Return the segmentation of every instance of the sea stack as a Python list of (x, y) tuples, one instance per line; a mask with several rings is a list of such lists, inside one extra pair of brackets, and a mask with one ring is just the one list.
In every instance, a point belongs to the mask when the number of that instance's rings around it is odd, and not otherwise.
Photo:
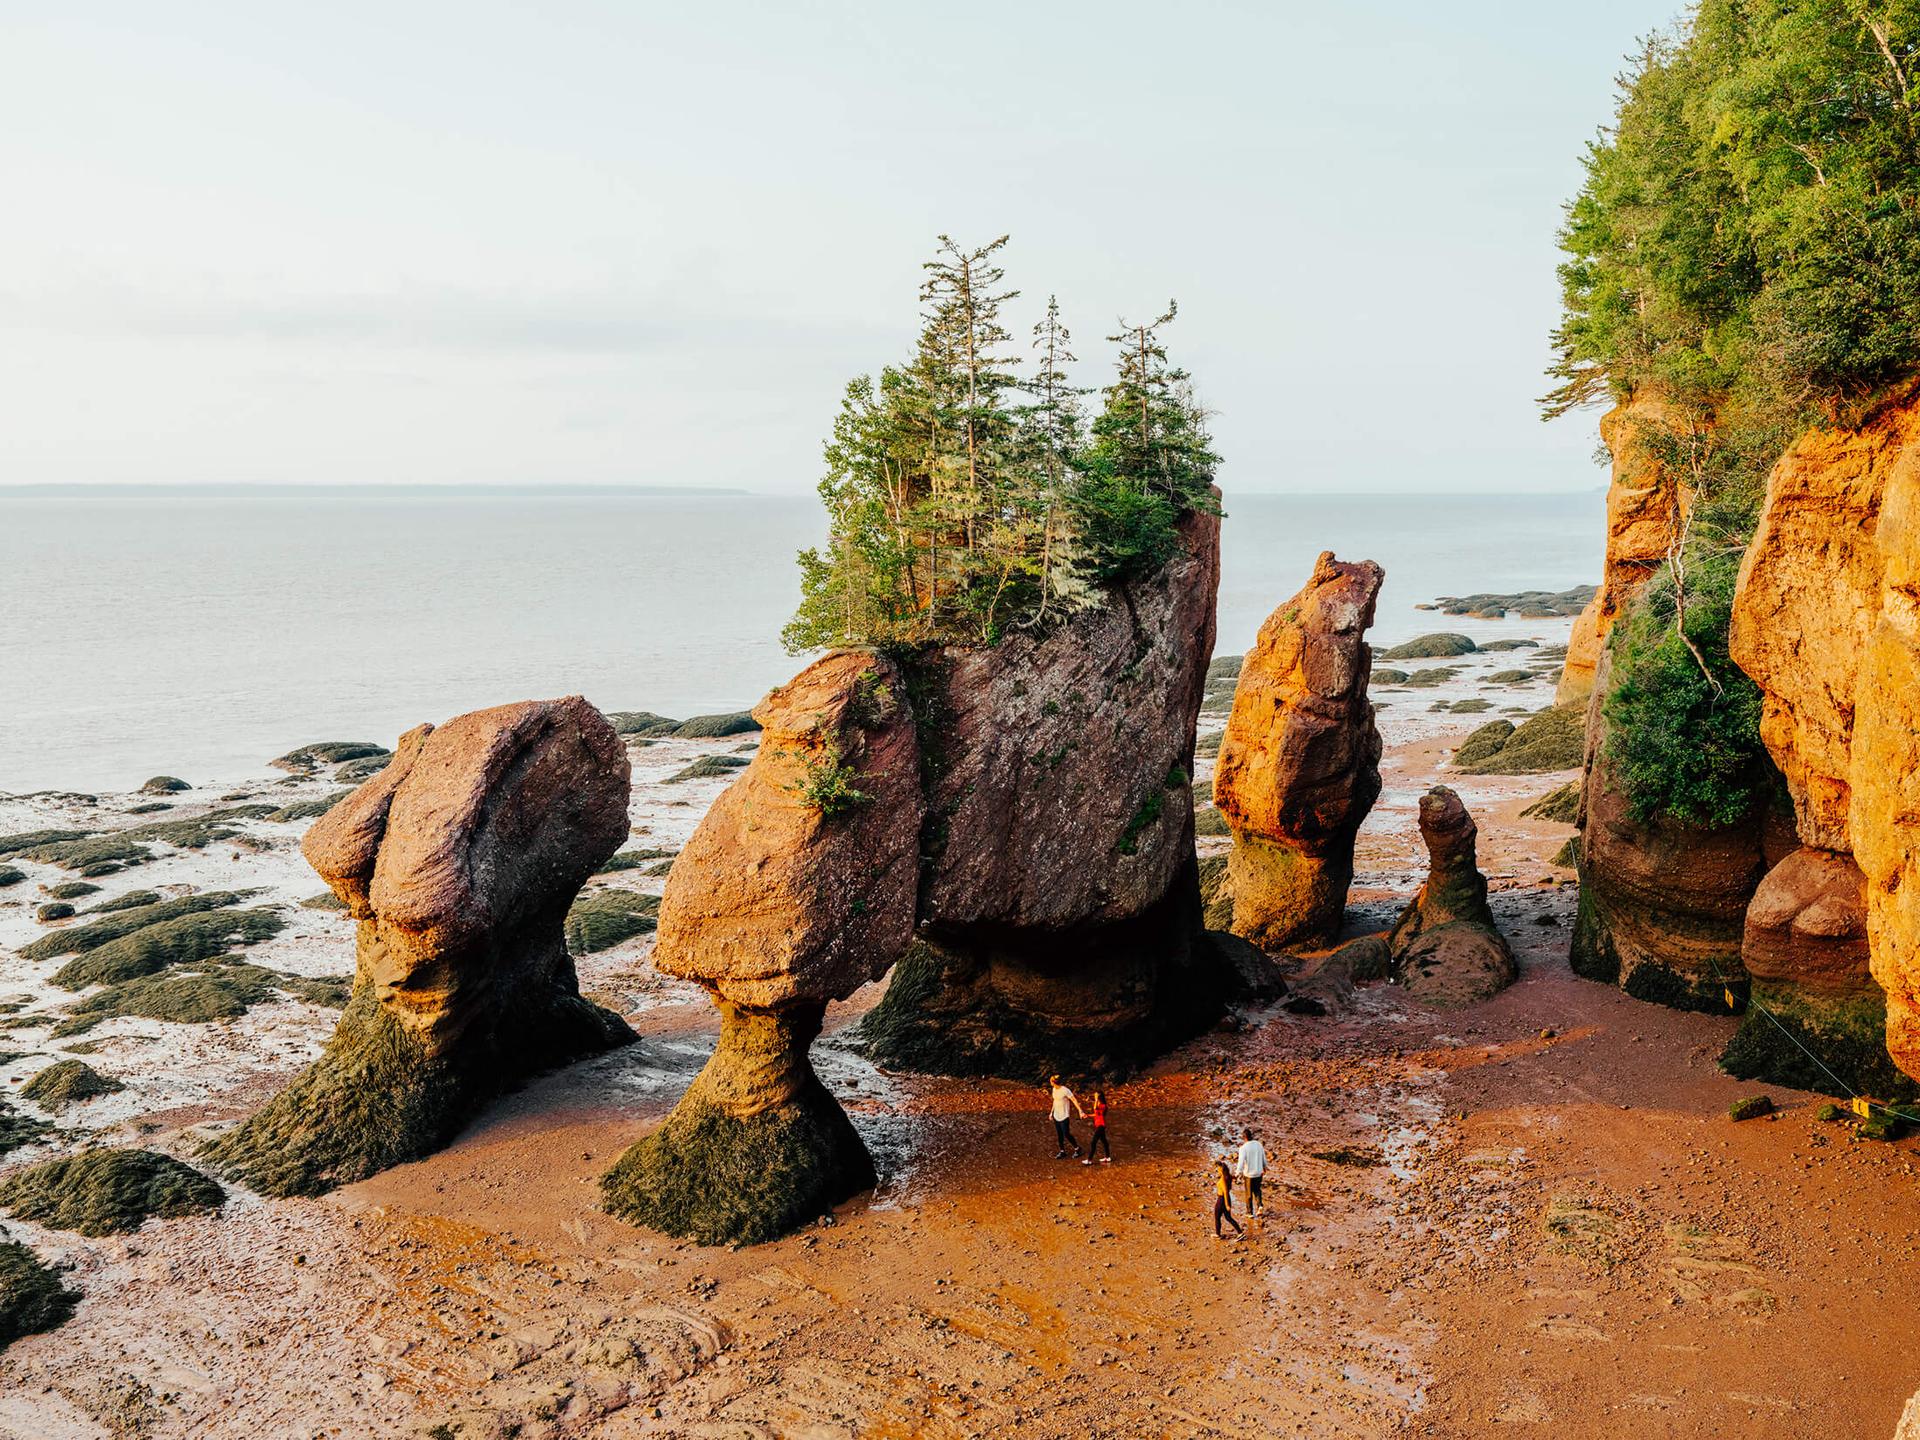
[(916, 658), (912, 676), (927, 781), (918, 938), (862, 1029), (870, 1053), (883, 1064), (926, 1071), (1031, 1078), (1083, 1067), (1119, 1074), (1206, 1027), (1223, 1004), (1224, 968), (1203, 938), (1193, 837), (1191, 774), (1195, 732), (1212, 649), (1219, 560), (1219, 516), (1197, 508), (1180, 519), (1175, 553), (1150, 576), (1117, 584), (1104, 602), (1046, 630), (1013, 632), (992, 647), (944, 647)]
[(722, 1015), (717, 1049), (663, 1126), (631, 1147), (602, 1181), (607, 1209), (623, 1218), (704, 1243), (758, 1243), (789, 1231), (875, 1183), (872, 1160), (844, 1112), (815, 1075), (807, 1055), (827, 1005), (884, 974), (910, 942), (914, 924), (922, 809), (916, 729), (898, 667), (876, 654), (843, 650), (816, 662), (754, 709), (764, 735), (754, 760), (716, 801), (672, 867), (660, 913), (655, 965), (707, 987)]
[(302, 842), (305, 856), (357, 920), (356, 973), (351, 999), (322, 1057), (251, 1119), (207, 1148), (210, 1159), (257, 1189), (272, 1195), (312, 1195), (425, 1155), (445, 1144), (486, 1100), (528, 1075), (634, 1040), (622, 1019), (582, 998), (563, 937), (563, 918), (583, 883), (626, 837), (630, 772), (625, 746), (598, 710), (578, 696), (500, 706), (408, 732), (390, 763), (315, 823)]
[(1453, 790), (1439, 785), (1422, 797), (1419, 807), (1419, 826), (1430, 857), (1429, 875), (1387, 937), (1394, 977), (1414, 999), (1436, 1007), (1462, 1006), (1485, 999), (1512, 983), (1518, 972), (1509, 946), (1497, 927), (1487, 899), (1488, 883), (1477, 867), (1477, 828), (1463, 802)]
[(1341, 562), (1325, 551), (1304, 588), (1270, 615), (1245, 658), (1214, 773), (1214, 801), (1233, 833), (1225, 883), (1232, 896), (1232, 931), (1265, 950), (1333, 943), (1339, 935), (1352, 873), (1355, 835), (1381, 790), (1378, 767), (1382, 747), (1367, 689), (1372, 654), (1365, 640), (1384, 573), (1373, 561)]

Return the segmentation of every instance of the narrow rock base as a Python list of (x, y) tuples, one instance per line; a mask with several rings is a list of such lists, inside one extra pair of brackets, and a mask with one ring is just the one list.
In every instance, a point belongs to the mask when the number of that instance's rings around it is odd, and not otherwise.
[(262, 1193), (278, 1197), (319, 1195), (443, 1148), (486, 1102), (520, 1079), (635, 1041), (637, 1037), (620, 1018), (574, 994), (553, 990), (511, 1006), (511, 1034), (463, 1037), (460, 1044), (436, 1056), (379, 1002), (370, 986), (358, 984), (322, 1057), (241, 1126), (204, 1146), (202, 1156), (220, 1171)]
[(722, 1031), (715, 1052), (661, 1128), (633, 1145), (601, 1179), (603, 1202), (608, 1212), (624, 1220), (708, 1245), (764, 1243), (810, 1222), (877, 1183), (871, 1156), (843, 1110), (814, 1074), (806, 1052), (820, 1028), (824, 1004), (813, 1003), (779, 1011), (749, 1011), (721, 1001)]
[(1346, 901), (1352, 878), (1351, 842), (1335, 856), (1319, 857), (1252, 837), (1236, 835), (1228, 859), (1223, 891), (1230, 897), (1232, 920), (1229, 929), (1263, 950), (1275, 952), (1291, 947), (1316, 948), (1334, 943), (1342, 931)]

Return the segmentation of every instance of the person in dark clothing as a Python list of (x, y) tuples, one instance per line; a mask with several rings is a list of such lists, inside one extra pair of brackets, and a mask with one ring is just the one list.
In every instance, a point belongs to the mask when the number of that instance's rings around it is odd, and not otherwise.
[(1232, 1227), (1237, 1237), (1244, 1234), (1243, 1228), (1231, 1213), (1232, 1172), (1230, 1162), (1223, 1158), (1215, 1161), (1217, 1172), (1213, 1218), (1216, 1240), (1225, 1238), (1220, 1229), (1222, 1220)]
[(1100, 1163), (1111, 1163), (1112, 1153), (1107, 1134), (1108, 1103), (1106, 1093), (1103, 1089), (1096, 1089), (1093, 1093), (1093, 1105), (1091, 1116), (1093, 1129), (1083, 1164), (1092, 1164), (1096, 1155), (1104, 1151)]

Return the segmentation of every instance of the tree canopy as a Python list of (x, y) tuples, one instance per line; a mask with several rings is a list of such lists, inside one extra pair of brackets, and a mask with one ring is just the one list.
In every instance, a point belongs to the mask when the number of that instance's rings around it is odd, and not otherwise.
[(1020, 293), (1006, 288), (999, 257), (1008, 237), (969, 250), (943, 235), (920, 290), (922, 328), (911, 358), (849, 382), (825, 449), (826, 473), (818, 488), (831, 520), (827, 544), (801, 553), (803, 603), (782, 637), (792, 651), (847, 644), (993, 643), (1011, 627), (1037, 627), (1103, 602), (1110, 584), (1158, 569), (1174, 551), (1181, 514), (1214, 505), (1211, 486), (1218, 463), (1188, 375), (1170, 362), (1163, 337), (1175, 305), (1149, 324), (1121, 325), (1117, 370), (1090, 422), (1084, 404), (1089, 391), (1072, 382), (1072, 338), (1053, 297), (1031, 333), (1031, 368), (1024, 378), (1002, 308)]

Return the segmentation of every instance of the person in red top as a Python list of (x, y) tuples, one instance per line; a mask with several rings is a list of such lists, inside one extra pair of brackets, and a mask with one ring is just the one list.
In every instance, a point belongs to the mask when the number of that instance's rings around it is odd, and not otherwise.
[(1093, 1132), (1083, 1164), (1092, 1164), (1096, 1154), (1104, 1150), (1105, 1154), (1101, 1156), (1101, 1163), (1112, 1163), (1111, 1149), (1107, 1134), (1108, 1100), (1104, 1089), (1095, 1089), (1093, 1096), (1093, 1105), (1091, 1113)]

